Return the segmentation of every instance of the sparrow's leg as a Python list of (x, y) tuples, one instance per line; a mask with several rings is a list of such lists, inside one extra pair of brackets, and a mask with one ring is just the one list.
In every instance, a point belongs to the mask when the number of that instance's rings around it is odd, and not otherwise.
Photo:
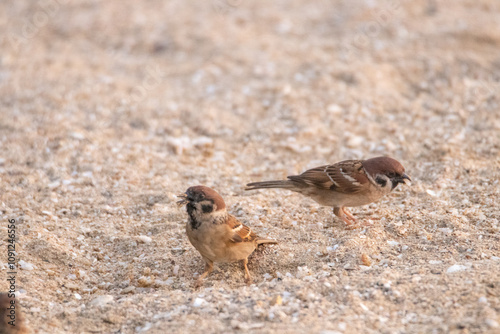
[(345, 209), (342, 207), (334, 207), (333, 212), (334, 214), (345, 222), (345, 224), (349, 226), (353, 224), (356, 221), (352, 221), (348, 218), (350, 217), (346, 215), (344, 211)]
[(248, 262), (248, 259), (244, 259), (243, 262), (243, 264), (245, 272), (245, 280), (247, 284), (250, 284), (252, 281), (252, 279), (249, 271), (247, 266)]
[(203, 258), (205, 262), (205, 271), (198, 277), (196, 285), (197, 287), (201, 286), (204, 278), (213, 271), (213, 261), (210, 260), (204, 257)]

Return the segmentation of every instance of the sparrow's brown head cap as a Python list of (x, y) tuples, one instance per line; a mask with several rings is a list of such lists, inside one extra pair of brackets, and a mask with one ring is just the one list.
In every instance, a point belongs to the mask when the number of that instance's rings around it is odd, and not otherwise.
[(378, 174), (382, 174), (386, 175), (392, 173), (400, 176), (405, 173), (405, 169), (401, 163), (393, 158), (387, 157), (381, 156), (383, 157), (377, 157), (369, 159), (362, 161), (363, 166), (366, 171), (372, 175)]
[(185, 193), (186, 200), (190, 202), (194, 202), (211, 201), (216, 207), (216, 211), (225, 209), (226, 207), (225, 203), (222, 197), (214, 190), (206, 186), (198, 185), (199, 186), (194, 186), (187, 189)]
[(385, 175), (393, 181), (393, 184), (404, 183), (410, 185), (411, 181), (410, 177), (405, 174), (405, 169), (402, 164), (398, 161), (392, 158), (388, 157), (377, 157), (362, 161), (362, 164), (366, 172), (373, 176), (378, 174)]

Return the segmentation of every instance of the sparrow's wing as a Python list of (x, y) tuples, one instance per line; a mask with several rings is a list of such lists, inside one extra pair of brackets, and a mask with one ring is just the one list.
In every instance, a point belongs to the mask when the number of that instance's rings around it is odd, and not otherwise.
[(235, 243), (246, 242), (254, 241), (258, 236), (247, 226), (239, 222), (234, 216), (230, 215), (227, 221), (228, 226), (231, 230), (230, 240)]
[(360, 192), (369, 181), (363, 168), (361, 161), (357, 160), (347, 160), (334, 164), (317, 167), (306, 171), (299, 175), (287, 177), (293, 181), (307, 184), (322, 189), (327, 189), (348, 194), (352, 194)]

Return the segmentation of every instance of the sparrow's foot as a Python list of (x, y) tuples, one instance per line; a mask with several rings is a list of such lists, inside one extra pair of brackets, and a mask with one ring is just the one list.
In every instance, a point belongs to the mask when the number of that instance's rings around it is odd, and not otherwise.
[(198, 278), (198, 280), (197, 278), (194, 284), (194, 288), (196, 289), (199, 289), (203, 284), (203, 279)]
[(203, 285), (203, 281), (207, 276), (209, 274), (213, 271), (213, 262), (207, 259), (205, 259), (205, 270), (203, 274), (198, 277), (195, 284), (195, 288), (198, 288), (202, 286)]
[(344, 214), (344, 222), (347, 224), (346, 229), (350, 229), (349, 230), (360, 228), (362, 224), (358, 224), (358, 222), (354, 216), (344, 207), (342, 210)]
[(342, 207), (342, 209), (344, 213), (348, 218), (351, 222), (356, 223), (357, 221), (355, 217), (344, 207), (343, 209)]
[(247, 285), (250, 285), (252, 282), (252, 278), (248, 269), (248, 259), (244, 259), (243, 262), (243, 264), (245, 272), (245, 281)]
[(356, 228), (356, 220), (352, 214), (344, 207), (336, 207), (333, 209), (333, 213), (343, 221), (349, 229)]

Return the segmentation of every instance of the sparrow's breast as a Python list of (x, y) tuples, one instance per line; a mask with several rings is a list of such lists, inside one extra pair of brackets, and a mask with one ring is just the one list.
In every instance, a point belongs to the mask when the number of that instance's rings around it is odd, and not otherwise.
[(241, 242), (237, 243), (230, 241), (230, 237), (228, 227), (226, 224), (214, 224), (212, 220), (209, 222), (201, 222), (198, 228), (194, 229), (189, 221), (186, 225), (186, 231), (191, 244), (199, 251), (201, 255), (215, 262), (230, 262), (245, 259), (255, 250), (255, 242)]

